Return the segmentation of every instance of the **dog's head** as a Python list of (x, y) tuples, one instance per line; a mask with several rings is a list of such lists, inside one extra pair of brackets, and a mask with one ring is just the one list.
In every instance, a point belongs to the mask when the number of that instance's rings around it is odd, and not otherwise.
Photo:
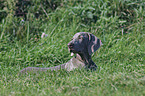
[(72, 39), (68, 44), (69, 51), (72, 53), (81, 53), (88, 52), (89, 55), (93, 55), (91, 54), (96, 51), (102, 44), (101, 40), (97, 38), (97, 37), (90, 33), (86, 32), (78, 32), (80, 33), (76, 33), (73, 37)]

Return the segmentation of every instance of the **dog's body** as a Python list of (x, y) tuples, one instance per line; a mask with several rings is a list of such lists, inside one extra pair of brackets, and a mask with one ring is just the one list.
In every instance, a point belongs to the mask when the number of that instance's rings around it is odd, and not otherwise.
[(97, 66), (92, 60), (91, 57), (92, 53), (96, 51), (102, 44), (101, 40), (97, 38), (97, 37), (90, 33), (86, 32), (80, 32), (78, 33), (77, 33), (73, 36), (72, 41), (71, 40), (68, 44), (69, 51), (71, 52), (71, 55), (76, 54), (76, 56), (75, 56), (68, 61), (67, 63), (52, 67), (46, 68), (32, 67), (28, 67), (20, 71), (20, 73), (26, 73), (30, 71), (36, 72), (39, 71), (43, 71), (52, 70), (50, 71), (64, 69), (68, 71), (71, 71), (76, 68), (85, 68), (93, 70), (96, 70)]

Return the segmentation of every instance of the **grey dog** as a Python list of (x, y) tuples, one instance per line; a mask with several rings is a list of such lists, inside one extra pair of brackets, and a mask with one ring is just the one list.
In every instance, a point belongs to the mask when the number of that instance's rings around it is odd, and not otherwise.
[(102, 44), (101, 40), (97, 38), (97, 37), (90, 33), (86, 32), (78, 32), (80, 33), (76, 33), (73, 37), (72, 39), (68, 44), (68, 48), (72, 56), (73, 55), (75, 54), (76, 55), (72, 58), (66, 63), (56, 66), (47, 68), (31, 67), (24, 68), (24, 69), (19, 72), (21, 73), (36, 72), (40, 71), (44, 71), (51, 70), (51, 71), (56, 70), (54, 71), (62, 69), (69, 71), (72, 71), (73, 69), (80, 68), (84, 68), (92, 70), (96, 70), (97, 66), (92, 60), (91, 57), (92, 53), (96, 51)]

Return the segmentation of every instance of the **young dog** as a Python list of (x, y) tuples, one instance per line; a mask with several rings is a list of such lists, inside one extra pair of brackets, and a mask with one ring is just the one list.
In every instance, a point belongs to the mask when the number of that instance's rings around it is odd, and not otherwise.
[(47, 68), (31, 67), (24, 68), (24, 69), (19, 72), (21, 73), (25, 73), (29, 72), (33, 71), (32, 72), (43, 71), (52, 70), (50, 71), (64, 69), (68, 71), (71, 71), (76, 68), (83, 68), (83, 67), (87, 69), (94, 70), (96, 70), (97, 66), (92, 60), (91, 57), (92, 53), (96, 51), (102, 44), (101, 40), (97, 38), (97, 37), (90, 33), (86, 32), (79, 32), (74, 35), (72, 39), (68, 44), (69, 51), (71, 52), (71, 55), (76, 54), (73, 58), (72, 58), (66, 63), (56, 66)]

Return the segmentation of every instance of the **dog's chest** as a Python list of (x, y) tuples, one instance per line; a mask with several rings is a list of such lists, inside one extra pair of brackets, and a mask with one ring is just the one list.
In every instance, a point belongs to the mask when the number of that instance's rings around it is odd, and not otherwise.
[(65, 66), (65, 69), (67, 69), (67, 71), (71, 71), (77, 68), (80, 69), (84, 67), (86, 65), (84, 63), (74, 57), (68, 61)]

